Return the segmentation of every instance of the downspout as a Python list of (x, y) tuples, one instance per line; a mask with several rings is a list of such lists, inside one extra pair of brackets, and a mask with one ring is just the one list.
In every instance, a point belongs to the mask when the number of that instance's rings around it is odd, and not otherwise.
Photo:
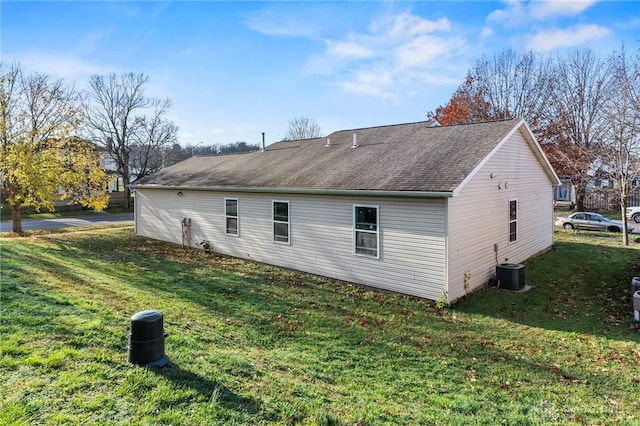
[[(134, 196), (134, 235), (138, 235), (138, 229), (137, 231), (138, 225), (138, 216), (139, 212), (138, 203), (138, 197)], [(135, 194), (136, 190), (134, 190), (134, 194)]]
[(449, 286), (450, 277), (449, 276), (450, 265), (449, 264), (450, 259), (449, 244), (449, 219), (449, 199), (445, 197), (445, 205), (444, 209), (445, 221), (444, 227), (445, 241), (444, 248), (445, 252), (444, 255), (445, 259), (444, 272), (445, 276), (444, 279), (443, 292), (446, 292), (447, 295), (446, 299), (446, 303), (450, 303)]

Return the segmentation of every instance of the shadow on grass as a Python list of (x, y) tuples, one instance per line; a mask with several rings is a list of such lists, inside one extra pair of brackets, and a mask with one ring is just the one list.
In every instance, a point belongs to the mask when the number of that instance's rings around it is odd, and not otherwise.
[(150, 371), (170, 381), (179, 388), (189, 388), (203, 396), (208, 398), (210, 403), (215, 403), (226, 409), (253, 415), (258, 412), (258, 407), (255, 401), (252, 399), (240, 396), (218, 382), (210, 380), (197, 374), (181, 368), (179, 365), (172, 361), (168, 365), (162, 368), (150, 367)]
[[(363, 320), (339, 307), (342, 299), (364, 306), (368, 299), (378, 299), (377, 305), (403, 304), (403, 299), (377, 295), (364, 291), (356, 292), (348, 285), (238, 259), (218, 257), (193, 249), (182, 250), (174, 245), (133, 236), (129, 233), (120, 231), (114, 235), (96, 234), (89, 237), (50, 236), (51, 245), (41, 252), (23, 252), (16, 247), (6, 252), (16, 271), (38, 269), (82, 285), (76, 287), (94, 300), (129, 314), (151, 307), (164, 311), (169, 321), (180, 327), (190, 327), (193, 313), (183, 311), (179, 301), (199, 304), (204, 309), (199, 320), (199, 338), (223, 338), (225, 328), (246, 327), (246, 339), (268, 345), (271, 338), (286, 335), (299, 327), (289, 313), (300, 307), (312, 307), (316, 300), (331, 301), (324, 306), (328, 323), (353, 316), (353, 320)], [(534, 327), (603, 336), (620, 340), (634, 340), (638, 338), (638, 329), (633, 320), (630, 287), (631, 277), (639, 274), (637, 249), (621, 247), (617, 239), (602, 237), (598, 244), (593, 243), (594, 237), (562, 233), (553, 251), (527, 262), (525, 272), (527, 284), (533, 287), (528, 293), (513, 293), (490, 288), (470, 295), (453, 307), (452, 311), (484, 315)], [(208, 313), (226, 322), (210, 325), (216, 329), (205, 329)], [(379, 315), (400, 313), (390, 306), (379, 311)], [(85, 279), (88, 271), (99, 273), (97, 278)], [(424, 305), (418, 309), (431, 310)]]
[[(48, 286), (61, 288), (64, 293), (74, 294), (95, 304), (94, 309), (110, 308), (115, 315), (127, 317), (138, 311), (151, 308), (163, 311), (169, 323), (181, 327), (192, 327), (194, 323), (209, 321), (206, 317), (225, 318), (225, 324), (213, 324), (219, 328), (252, 325), (246, 330), (254, 329), (252, 337), (264, 343), (269, 338), (261, 335), (261, 325), (270, 324), (272, 317), (286, 312), (293, 300), (301, 300), (305, 292), (303, 284), (295, 284), (293, 292), (285, 297), (277, 293), (289, 291), (285, 286), (261, 286), (270, 279), (270, 273), (258, 265), (237, 259), (221, 258), (191, 249), (184, 250), (170, 244), (134, 237), (127, 233), (122, 232), (116, 235), (96, 234), (84, 236), (50, 236), (35, 240), (35, 246), (8, 245), (1, 247), (5, 272), (34, 283), (34, 274)], [(182, 302), (194, 303), (205, 308), (198, 314), (186, 311)], [(194, 315), (202, 316), (194, 322)], [(314, 287), (306, 284), (307, 289)]]
[(640, 274), (639, 252), (636, 248), (620, 246), (618, 240), (601, 236), (597, 245), (592, 243), (594, 237), (586, 235), (569, 235), (569, 237), (562, 236), (552, 251), (532, 259), (525, 264), (525, 282), (533, 288), (527, 292), (511, 292), (490, 287), (470, 295), (454, 306), (454, 310), (467, 313), (486, 315), (529, 326), (585, 334), (600, 335), (619, 340), (638, 340), (640, 328), (633, 319), (631, 284), (632, 277)]

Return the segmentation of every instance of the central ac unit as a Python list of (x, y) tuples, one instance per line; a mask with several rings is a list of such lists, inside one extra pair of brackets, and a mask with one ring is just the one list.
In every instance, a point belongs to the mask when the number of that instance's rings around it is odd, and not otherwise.
[(524, 265), (520, 264), (507, 263), (503, 263), (496, 266), (496, 277), (499, 288), (510, 290), (519, 290), (524, 287), (525, 283)]

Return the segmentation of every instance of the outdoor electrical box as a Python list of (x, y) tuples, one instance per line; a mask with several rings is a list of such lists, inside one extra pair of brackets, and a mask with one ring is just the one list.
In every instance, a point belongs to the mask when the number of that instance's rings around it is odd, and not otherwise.
[(524, 265), (520, 264), (507, 263), (503, 263), (496, 266), (496, 278), (498, 283), (498, 287), (502, 289), (513, 290), (519, 290), (523, 288), (525, 284), (525, 278)]
[(136, 313), (132, 316), (130, 322), (130, 327), (128, 353), (128, 363), (144, 366), (150, 366), (163, 367), (168, 364), (169, 359), (165, 352), (165, 340), (168, 334), (164, 332), (163, 325), (163, 314), (156, 310), (147, 310)]
[(633, 302), (634, 318), (636, 322), (640, 322), (640, 291), (636, 291), (633, 295)]

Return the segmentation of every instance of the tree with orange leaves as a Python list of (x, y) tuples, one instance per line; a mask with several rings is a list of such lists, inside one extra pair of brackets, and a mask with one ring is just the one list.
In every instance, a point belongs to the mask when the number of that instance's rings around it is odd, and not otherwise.
[(431, 114), (428, 118), (434, 118), (442, 125), (460, 124), (485, 121), (491, 120), (490, 111), (490, 105), (482, 99), (482, 94), (474, 87), (473, 78), (469, 73), (464, 83), (456, 90), (448, 104), (436, 108), (435, 113)]

